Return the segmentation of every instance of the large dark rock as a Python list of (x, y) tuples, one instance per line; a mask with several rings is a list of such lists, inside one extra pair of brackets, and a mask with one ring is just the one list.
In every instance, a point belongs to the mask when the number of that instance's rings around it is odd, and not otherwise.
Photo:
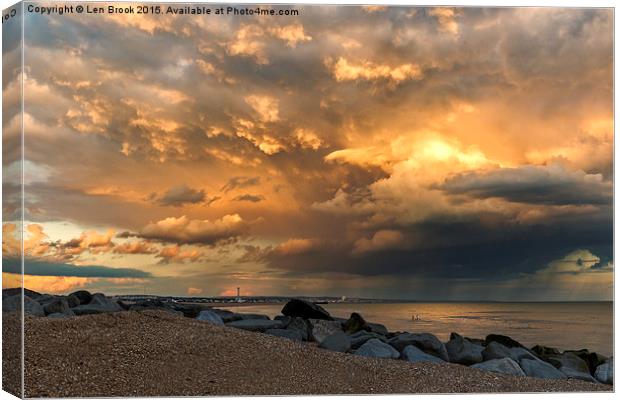
[(311, 331), (312, 327), (309, 321), (298, 317), (286, 317), (292, 319), (286, 325), (286, 329), (289, 330), (298, 332), (301, 337), (303, 341), (307, 341), (311, 340), (312, 336)]
[(253, 319), (246, 319), (244, 320), (239, 320), (230, 322), (225, 325), (239, 329), (251, 331), (260, 332), (264, 332), (269, 329), (281, 329), (283, 324), (279, 321), (260, 319), (251, 320)]
[(501, 344), (509, 348), (516, 347), (526, 347), (522, 345), (522, 344), (515, 340), (507, 336), (503, 335), (493, 334), (491, 334), (486, 337), (485, 341), (486, 345), (490, 344), (492, 342), (496, 342)]
[(507, 358), (494, 359), (471, 365), (471, 367), (487, 371), (498, 373), (523, 377), (525, 374), (519, 364), (510, 358), (506, 357)]
[(338, 332), (342, 332), (342, 326), (340, 322), (336, 321), (331, 321), (319, 319), (310, 319), (311, 331), (310, 330), (311, 339), (319, 343), (321, 343), (326, 337)]
[(111, 300), (101, 293), (97, 293), (91, 296), (91, 301), (87, 304), (82, 304), (78, 306), (71, 309), (78, 316), (82, 315), (95, 314), (117, 312), (122, 311), (122, 309), (116, 302)]
[(432, 355), (426, 353), (416, 347), (412, 345), (408, 345), (402, 350), (401, 355), (401, 359), (412, 363), (419, 362), (444, 363), (446, 362), (439, 358)]
[(361, 330), (366, 330), (367, 323), (362, 316), (358, 313), (355, 312), (351, 314), (348, 320), (345, 321), (343, 325), (343, 329), (347, 334), (352, 334)]
[(482, 351), (484, 350), (484, 347), (473, 343), (454, 332), (450, 336), (450, 340), (445, 345), (446, 350), (447, 350), (450, 362), (459, 364), (468, 365), (479, 363), (483, 361)]
[[(2, 308), (3, 312), (14, 312), (21, 311), (22, 307), (22, 298), (21, 294), (19, 294), (4, 298), (2, 302)], [(43, 308), (38, 302), (27, 296), (23, 296), (24, 309), (24, 313), (29, 314), (35, 316), (42, 317), (46, 315)]]
[(365, 330), (369, 331), (370, 332), (379, 334), (385, 336), (387, 336), (389, 333), (387, 329), (384, 325), (376, 323), (367, 322)]
[(91, 302), (92, 298), (92, 294), (89, 292), (85, 290), (80, 290), (70, 294), (69, 296), (74, 296), (78, 298), (80, 302), (80, 304), (88, 304)]
[(247, 319), (253, 319), (251, 320), (261, 319), (270, 320), (270, 317), (267, 315), (261, 314), (241, 313), (237, 313), (237, 317), (238, 315), (242, 320)]
[(325, 349), (332, 351), (341, 352), (347, 352), (351, 347), (351, 341), (348, 335), (341, 331), (340, 331), (326, 337), (323, 341), (319, 343), (319, 347)]
[(225, 324), (226, 323), (240, 320), (242, 319), (240, 315), (230, 311), (222, 309), (214, 308), (212, 311), (216, 313), (221, 317)]
[(560, 355), (560, 351), (556, 348), (538, 345), (536, 345), (531, 348), (532, 352), (538, 356), (540, 358), (544, 360), (548, 357), (551, 356), (555, 356)]
[(401, 351), (408, 345), (413, 345), (418, 348), (427, 353), (443, 359), (445, 361), (449, 361), (449, 357), (446, 349), (443, 343), (435, 336), (429, 333), (403, 333), (390, 339), (388, 343), (393, 346), (396, 350)]
[(540, 378), (547, 379), (566, 379), (567, 375), (557, 369), (552, 365), (539, 359), (531, 359), (527, 358), (520, 361), (520, 366), (527, 376)]
[(358, 349), (353, 354), (368, 357), (390, 359), (397, 359), (400, 357), (400, 353), (396, 349), (389, 345), (377, 339), (371, 339), (366, 342)]
[(170, 302), (170, 307), (175, 310), (181, 312), (185, 317), (190, 318), (197, 318), (200, 313), (205, 310), (212, 310), (209, 306), (203, 304), (183, 303), (174, 303)]
[(215, 325), (224, 325), (224, 323), (221, 317), (216, 313), (211, 310), (203, 310), (197, 315), (196, 319), (199, 321), (203, 321), (211, 323)]
[(267, 329), (264, 333), (270, 335), (297, 341), (301, 341), (303, 340), (302, 335), (300, 331), (285, 329)]
[[(2, 297), (3, 299), (9, 297), (22, 294), (22, 289), (23, 288), (20, 287), (16, 288), (11, 288), (3, 289), (2, 292)], [(34, 300), (37, 300), (43, 294), (28, 289), (24, 289), (23, 291), (24, 295)]]
[(351, 346), (352, 349), (357, 349), (363, 345), (367, 341), (371, 339), (377, 339), (387, 343), (388, 339), (384, 336), (373, 332), (363, 331), (359, 331), (351, 335), (350, 334)]
[(598, 381), (607, 384), (613, 384), (614, 367), (613, 364), (613, 357), (610, 357), (606, 362), (598, 366), (595, 372), (595, 376)]
[(313, 319), (332, 320), (332, 318), (328, 312), (324, 309), (318, 305), (301, 299), (291, 299), (282, 309), (281, 313), (286, 316), (296, 317), (300, 317), (306, 319)]
[(563, 353), (571, 353), (579, 357), (586, 362), (591, 374), (594, 375), (597, 367), (602, 364), (608, 359), (604, 356), (595, 352), (590, 352), (586, 349), (582, 349), (580, 350), (568, 350)]
[(51, 301), (46, 303), (43, 307), (46, 315), (58, 313), (62, 314), (66, 314), (70, 309), (68, 302), (65, 298), (58, 297)]
[(509, 348), (500, 343), (496, 342), (490, 342), (482, 352), (483, 360), (486, 361), (496, 359), (509, 358), (513, 358)]
[(561, 355), (552, 356), (550, 359), (556, 362), (554, 363), (549, 362), (570, 378), (572, 378), (592, 382), (597, 382), (591, 374), (587, 363), (581, 358), (573, 353), (565, 352)]
[(80, 299), (76, 296), (72, 294), (66, 297), (66, 298), (68, 306), (71, 308), (75, 307), (81, 304)]
[(53, 318), (53, 319), (57, 318), (61, 319), (65, 318), (69, 318), (75, 316), (75, 315), (72, 310), (69, 310), (64, 313), (54, 313), (47, 315), (47, 318)]

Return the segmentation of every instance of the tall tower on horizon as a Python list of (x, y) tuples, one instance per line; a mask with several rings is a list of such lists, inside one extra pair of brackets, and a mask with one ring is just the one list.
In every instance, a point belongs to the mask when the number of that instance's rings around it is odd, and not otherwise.
[(236, 301), (239, 302), (241, 301), (240, 292), (240, 287), (237, 287), (237, 294)]

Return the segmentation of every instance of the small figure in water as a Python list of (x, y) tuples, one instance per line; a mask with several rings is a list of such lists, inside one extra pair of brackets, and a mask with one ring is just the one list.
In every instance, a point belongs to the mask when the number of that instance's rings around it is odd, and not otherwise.
[(412, 316), (412, 321), (418, 321), (422, 318), (419, 317), (421, 316), (417, 314), (414, 316)]

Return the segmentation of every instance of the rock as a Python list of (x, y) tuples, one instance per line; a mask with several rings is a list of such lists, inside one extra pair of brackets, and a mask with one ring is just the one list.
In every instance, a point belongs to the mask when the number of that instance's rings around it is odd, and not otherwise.
[(519, 364), (510, 358), (506, 357), (505, 358), (493, 359), (479, 363), (471, 365), (471, 367), (487, 371), (499, 373), (508, 375), (521, 376), (521, 377), (526, 376)]
[(338, 332), (342, 332), (342, 327), (340, 322), (336, 321), (331, 321), (320, 319), (311, 319), (309, 321), (311, 326), (311, 330), (310, 335), (311, 339), (319, 343), (321, 343), (326, 337)]
[(72, 308), (77, 306), (81, 304), (80, 299), (76, 296), (72, 294), (66, 297), (66, 298), (69, 308)]
[[(303, 319), (298, 317), (293, 317), (290, 321), (286, 326), (287, 330), (297, 331), (301, 336), (303, 341), (307, 341), (311, 339), (311, 325), (309, 321)], [(291, 317), (286, 317), (289, 318)]]
[(43, 306), (48, 303), (58, 298), (57, 296), (46, 294), (42, 294), (35, 299), (39, 304), (40, 304)]
[(357, 333), (350, 335), (351, 345), (351, 349), (357, 349), (367, 341), (374, 338), (382, 341), (387, 343), (387, 338), (382, 335), (376, 333), (365, 331), (358, 331)]
[(606, 362), (598, 366), (595, 372), (595, 376), (598, 381), (607, 384), (613, 384), (613, 357), (610, 357)]
[(400, 353), (396, 349), (389, 345), (377, 339), (371, 339), (366, 342), (358, 349), (353, 353), (361, 356), (369, 357), (389, 359), (397, 359), (400, 357)]
[(66, 311), (68, 312), (62, 313), (53, 313), (46, 316), (49, 318), (69, 318), (75, 316), (75, 314), (70, 310)]
[(265, 334), (284, 338), (296, 341), (301, 341), (303, 340), (301, 332), (296, 330), (282, 329), (266, 329)]
[(554, 367), (550, 364), (546, 362), (539, 359), (534, 359), (524, 358), (520, 363), (521, 368), (525, 372), (526, 376), (535, 377), (546, 379), (564, 379), (568, 377), (565, 374)]
[(596, 368), (607, 360), (607, 357), (606, 357), (594, 352), (589, 352), (586, 348), (581, 350), (568, 350), (563, 353), (571, 353), (579, 357), (585, 361), (589, 369), (591, 374), (594, 375)]
[(274, 320), (278, 320), (278, 321), (282, 322), (284, 328), (285, 328), (290, 324), (293, 319), (292, 317), (280, 315), (278, 315), (274, 317)]
[(211, 323), (215, 325), (224, 325), (224, 323), (221, 317), (216, 313), (210, 310), (203, 310), (197, 315), (196, 319), (200, 321), (205, 321)]
[[(38, 302), (27, 296), (23, 296), (24, 308), (24, 313), (29, 314), (35, 316), (42, 317), (46, 315), (43, 308)], [(21, 294), (19, 294), (4, 298), (2, 302), (2, 308), (3, 312), (16, 312), (21, 310), (22, 304), (22, 298)]]
[(91, 300), (88, 304), (82, 304), (78, 306), (71, 309), (77, 316), (83, 315), (116, 312), (122, 311), (122, 308), (115, 302), (109, 299), (104, 295), (100, 293), (95, 293), (97, 294), (92, 295)]
[(520, 347), (514, 347), (509, 349), (510, 354), (510, 358), (519, 363), (524, 359), (528, 359), (539, 360), (539, 358), (537, 357), (531, 352), (528, 349)]
[(444, 363), (446, 362), (439, 358), (432, 355), (426, 353), (416, 347), (412, 345), (407, 345), (401, 353), (401, 359), (412, 363), (419, 362)]
[(239, 320), (226, 323), (226, 326), (234, 327), (234, 328), (258, 332), (264, 332), (269, 329), (281, 329), (283, 324), (279, 321), (275, 321), (262, 319), (246, 319), (244, 320)]
[(120, 306), (122, 310), (126, 311), (130, 310), (131, 305), (121, 300), (116, 300), (116, 303)]
[(249, 314), (240, 313), (235, 314), (243, 320), (248, 319), (254, 320), (259, 319), (271, 320), (270, 319), (270, 317), (266, 315), (260, 314), (253, 314), (247, 313)]
[(445, 345), (449, 358), (449, 362), (467, 365), (469, 365), (483, 362), (482, 350), (483, 351), (485, 347), (472, 343), (456, 333), (451, 333), (450, 340)]
[(216, 313), (221, 317), (224, 322), (225, 323), (226, 323), (235, 321), (243, 319), (239, 315), (228, 310), (225, 310), (215, 308), (211, 310)]
[(486, 361), (496, 359), (509, 358), (513, 358), (509, 348), (497, 342), (490, 342), (482, 352), (483, 360)]
[(486, 345), (486, 343), (484, 339), (473, 338), (465, 337), (463, 337), (472, 343), (475, 344), (485, 347)]
[[(150, 299), (148, 300), (142, 301), (129, 305), (129, 311), (138, 311), (138, 312), (146, 310), (161, 310), (170, 312), (174, 312), (178, 311), (176, 308), (174, 303), (160, 300), (158, 299)], [(91, 303), (94, 301), (99, 301), (100, 297), (99, 294), (94, 294)]]
[(78, 298), (80, 302), (80, 304), (89, 304), (92, 298), (92, 296), (90, 292), (84, 290), (80, 290), (70, 294), (69, 296), (74, 296)]
[(355, 312), (351, 314), (348, 320), (343, 323), (343, 329), (346, 333), (351, 334), (357, 332), (361, 330), (365, 330), (367, 324), (363, 317)]
[(513, 339), (507, 336), (495, 334), (491, 334), (486, 337), (485, 341), (486, 345), (490, 344), (492, 342), (496, 342), (501, 344), (509, 348), (516, 347), (526, 347), (521, 344)]
[(332, 320), (332, 318), (327, 311), (318, 305), (304, 300), (298, 299), (291, 299), (283, 308), (281, 312), (284, 316), (299, 317), (306, 319)]
[(351, 341), (348, 335), (341, 331), (340, 331), (326, 337), (323, 341), (319, 343), (319, 347), (325, 349), (332, 351), (341, 352), (347, 352), (351, 347)]
[(177, 303), (170, 302), (164, 302), (165, 306), (180, 312), (186, 317), (189, 318), (197, 318), (200, 313), (205, 310), (212, 310), (209, 306), (202, 304)]
[(393, 346), (396, 350), (401, 351), (408, 345), (413, 345), (425, 352), (440, 358), (445, 361), (449, 360), (448, 354), (444, 345), (437, 337), (429, 333), (403, 333), (390, 339), (388, 343)]
[(552, 360), (557, 362), (551, 364), (569, 377), (571, 378), (583, 380), (591, 382), (597, 382), (591, 374), (587, 363), (581, 358), (573, 353), (565, 352), (561, 355), (552, 357)]
[(46, 315), (57, 313), (63, 314), (69, 311), (70, 308), (66, 299), (58, 297), (51, 301), (45, 304), (43, 307)]
[[(3, 289), (2, 292), (2, 298), (13, 297), (11, 296), (20, 295), (21, 297), (22, 291), (22, 287), (17, 287), (19, 288), (11, 288)], [(23, 292), (24, 296), (26, 296), (34, 300), (37, 300), (43, 294), (28, 289), (24, 289)]]
[(389, 333), (387, 329), (384, 325), (376, 323), (369, 323), (367, 322), (366, 326), (366, 330), (370, 332), (379, 334), (385, 336)]
[(544, 360), (547, 357), (551, 356), (560, 355), (560, 351), (559, 350), (555, 348), (538, 345), (536, 345), (531, 348), (532, 352), (538, 356), (540, 358)]

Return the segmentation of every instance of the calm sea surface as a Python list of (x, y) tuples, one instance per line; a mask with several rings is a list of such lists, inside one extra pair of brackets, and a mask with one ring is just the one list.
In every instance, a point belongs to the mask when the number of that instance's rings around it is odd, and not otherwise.
[[(367, 321), (382, 323), (391, 331), (428, 332), (435, 334), (443, 341), (447, 341), (451, 331), (473, 338), (482, 338), (491, 333), (505, 334), (528, 346), (540, 344), (565, 350), (586, 348), (610, 356), (613, 351), (613, 305), (610, 301), (599, 303), (413, 303), (391, 304), (332, 304), (322, 305), (331, 315), (339, 317), (348, 317), (351, 312), (359, 312)], [(283, 305), (253, 305), (240, 307), (239, 312), (247, 312), (267, 314), (272, 318), (280, 313)], [(413, 321), (412, 316), (419, 316), (419, 320)]]

